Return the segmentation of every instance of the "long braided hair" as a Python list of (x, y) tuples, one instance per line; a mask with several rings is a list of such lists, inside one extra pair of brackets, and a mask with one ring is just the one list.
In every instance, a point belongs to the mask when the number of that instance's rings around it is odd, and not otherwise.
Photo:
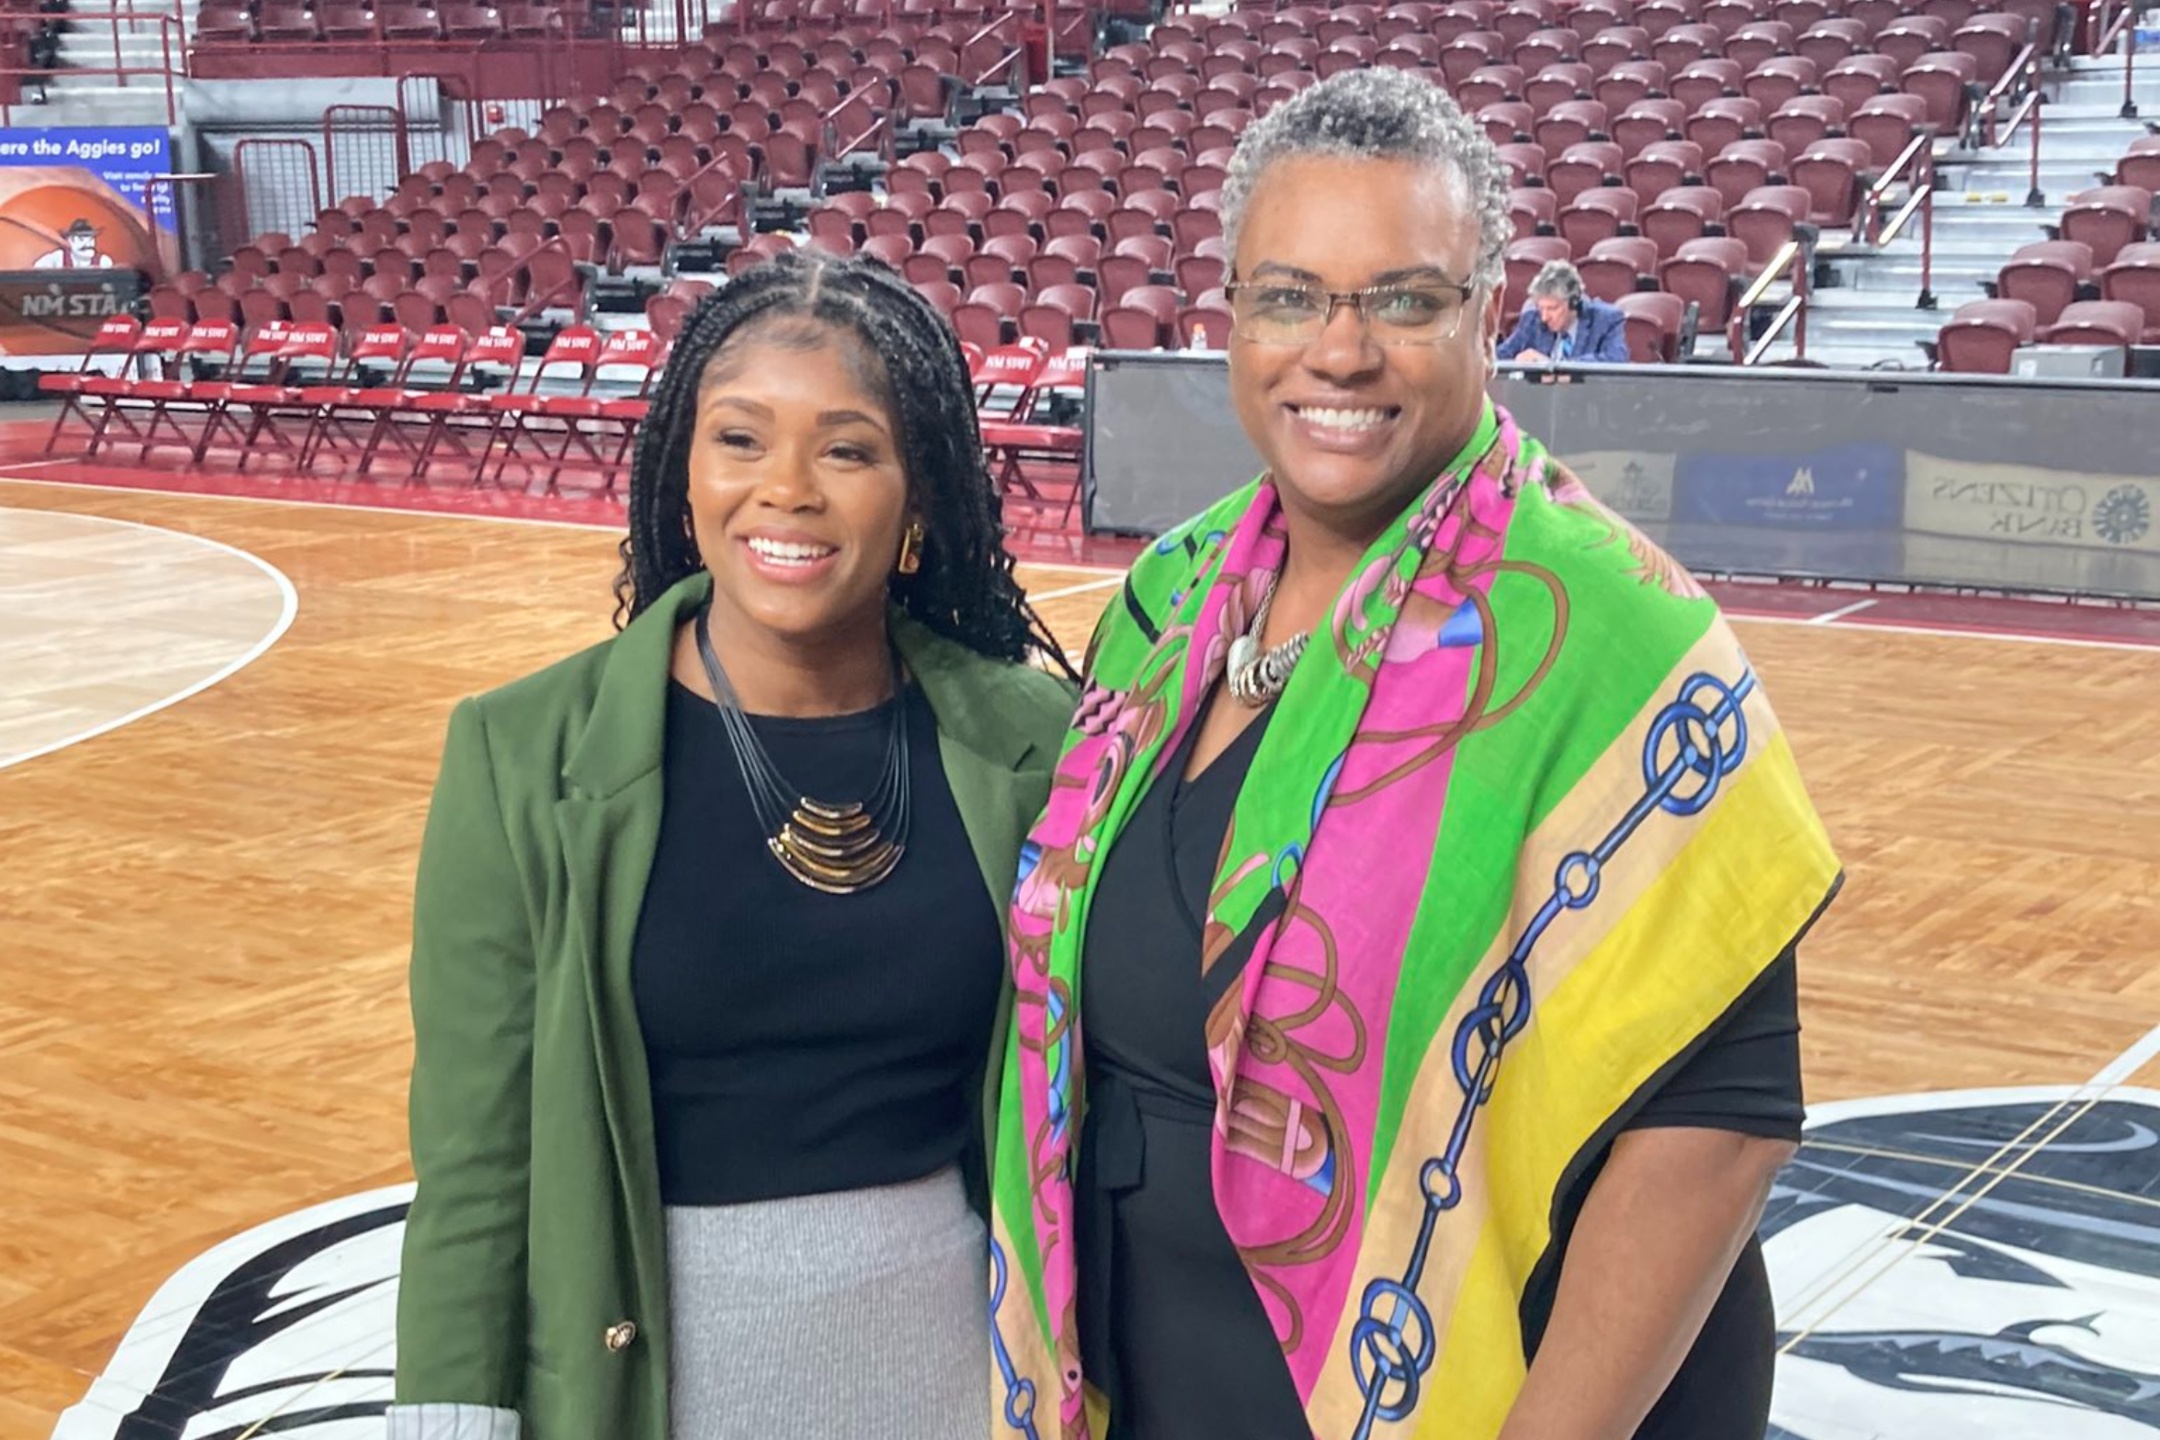
[(730, 345), (789, 319), (829, 327), (855, 339), (894, 420), (911, 503), (925, 530), (919, 571), (890, 577), (890, 593), (901, 607), (932, 630), (989, 658), (1012, 661), (1041, 660), (1070, 677), (1070, 662), (1021, 592), (1002, 538), (1002, 508), (986, 467), (967, 366), (956, 335), (936, 309), (897, 273), (872, 260), (798, 249), (752, 268), (703, 300), (686, 324), (656, 388), (648, 418), (639, 431), (630, 479), (627, 532), (619, 547), (623, 565), (615, 583), (618, 628), (703, 564), (689, 530), (688, 463), (700, 387), (712, 361)]

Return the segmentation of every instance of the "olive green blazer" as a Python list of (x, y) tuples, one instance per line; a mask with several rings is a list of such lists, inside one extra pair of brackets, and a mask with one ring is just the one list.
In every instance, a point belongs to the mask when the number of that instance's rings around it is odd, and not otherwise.
[[(535, 675), (460, 704), (452, 716), (423, 844), (416, 890), (411, 990), (416, 1037), (409, 1133), (418, 1188), (405, 1231), (397, 1321), (397, 1371), (390, 1435), (511, 1440), (667, 1440), (667, 1269), (647, 1067), (632, 996), (631, 949), (661, 824), (665, 703), (673, 637), (710, 591), (704, 574), (676, 585), (614, 638)], [(1003, 914), (1027, 828), (1043, 805), (1073, 701), (1063, 681), (1030, 667), (988, 660), (895, 612), (894, 642), (936, 716), (943, 767), (990, 894)], [(1008, 974), (997, 1036), (985, 1036), (985, 1119), (1012, 991)]]

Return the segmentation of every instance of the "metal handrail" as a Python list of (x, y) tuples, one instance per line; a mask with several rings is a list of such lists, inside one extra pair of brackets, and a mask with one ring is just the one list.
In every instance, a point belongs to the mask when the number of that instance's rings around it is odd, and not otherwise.
[[(676, 205), (680, 213), (677, 223), (677, 240), (692, 240), (707, 227), (733, 211), (738, 226), (747, 226), (748, 207), (744, 199), (743, 188), (749, 178), (734, 175), (732, 167), (725, 164), (733, 156), (719, 155), (684, 180)], [(692, 221), (693, 190), (696, 182), (705, 175), (717, 172), (726, 173), (737, 182), (728, 199)]]
[[(153, 76), (163, 81), (168, 127), (177, 123), (176, 81), (185, 75), (186, 39), (185, 18), (175, 13), (140, 14), (130, 7), (99, 11), (69, 10), (57, 16), (73, 24), (81, 22), (105, 22), (111, 25), (114, 63), (111, 67), (69, 66), (61, 71), (12, 66), (0, 67), (0, 80), (29, 81), (48, 88), (58, 76), (113, 76), (123, 89), (131, 76)], [(158, 67), (125, 65), (120, 48), (120, 28), (121, 24), (158, 26), (162, 63)], [(43, 22), (46, 17), (37, 13), (3, 17), (18, 29)], [(0, 89), (0, 124), (12, 124), (12, 110), (19, 102), (6, 98), (4, 87)]]
[(1935, 135), (1932, 126), (1918, 126), (1908, 145), (1863, 195), (1859, 231), (1864, 242), (1873, 245), (1888, 243), (1882, 233), (1882, 210), (1889, 194), (1901, 181), (1910, 183), (1916, 191), (1931, 177), (1933, 162), (1932, 148)]
[[(1019, 69), (1025, 57), (1025, 47), (1015, 44), (1008, 49), (1003, 57), (973, 78), (963, 77), (970, 86), (982, 85), (1005, 71)], [(1021, 11), (1008, 9), (970, 36), (957, 47), (959, 57), (964, 58), (968, 50), (978, 42), (991, 37), (1006, 27), (1019, 22)]]
[[(2134, 97), (2135, 62), (2138, 49), (2135, 24), (2139, 9), (2139, 0), (2120, 0), (2119, 6), (2113, 10), (2112, 18), (2102, 25), (2090, 51), (2095, 56), (2102, 55), (2119, 37), (2122, 41), (2124, 60), (2124, 91), (2119, 116), (2124, 119), (2139, 118), (2139, 110)], [(2103, 0), (2101, 15), (2107, 15), (2110, 9)]]
[(1799, 321), (1795, 358), (1804, 358), (1804, 320), (1806, 297), (1800, 293), (1790, 297), (1769, 326), (1750, 349), (1740, 363), (1751, 366), (1758, 363), (1771, 345), (1779, 339), (1787, 327)]
[(1924, 177), (1917, 181), (1912, 193), (1896, 215), (1881, 231), (1878, 244), (1887, 245), (1895, 241), (1916, 213), (1922, 217), (1922, 246), (1920, 288), (1915, 304), (1920, 310), (1934, 310), (1938, 304), (1932, 288), (1933, 211), (1935, 190), (1932, 147), (1927, 152), (1927, 165)]
[(1798, 302), (1800, 352), (1804, 357), (1806, 288), (1805, 281), (1806, 253), (1798, 237), (1783, 243), (1770, 261), (1747, 288), (1735, 306), (1728, 327), (1728, 344), (1733, 360), (1741, 364), (1754, 363), (1748, 356), (1761, 353), (1762, 343), (1750, 349), (1746, 339), (1747, 318), (1769, 289), (1782, 278), (1791, 278), (1795, 294), (1766, 334), (1773, 338), (1782, 331), (1794, 316), (1794, 302)]
[[(542, 296), (536, 297), (530, 295), (508, 323), (514, 327), (522, 324), (547, 308), (549, 302), (565, 292), (565, 286), (559, 285)], [(512, 271), (528, 267), (532, 256), (552, 250), (563, 254), (575, 267), (578, 262), (561, 236), (557, 235), (548, 239), (531, 251), (518, 257), (515, 265), (508, 268)], [(577, 296), (576, 312), (581, 319), (585, 297), (582, 277), (573, 267), (573, 278), (568, 284)]]
[[(2041, 101), (2041, 64), (2037, 44), (2029, 40), (2010, 66), (1981, 100), (1984, 143), (1992, 148), (2007, 144), (2027, 117), (2036, 113)], [(2022, 100), (2006, 126), (2000, 120), (2002, 103), (2013, 98)]]
[(838, 137), (838, 122), (843, 113), (863, 99), (865, 91), (851, 92), (820, 117), (820, 129), (829, 158), (837, 160), (854, 153), (867, 141), (877, 137), (879, 142), (876, 154), (889, 163), (894, 157), (896, 143), (892, 121), (892, 110), (897, 104), (897, 95), (888, 94), (888, 104), (882, 111), (873, 106), (871, 124), (860, 133), (841, 143)]

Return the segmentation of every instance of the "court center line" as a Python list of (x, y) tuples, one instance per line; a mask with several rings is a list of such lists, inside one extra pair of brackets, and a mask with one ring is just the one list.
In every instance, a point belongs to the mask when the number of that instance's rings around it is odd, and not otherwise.
[(170, 695), (159, 698), (128, 713), (16, 756), (0, 756), (0, 771), (109, 733), (195, 696), (224, 681), (258, 659), (281, 639), (296, 617), (299, 603), (296, 588), (284, 573), (262, 558), (239, 548), (186, 531), (105, 516), (81, 516), (91, 521), (177, 537), (235, 556), (257, 567), (275, 583), (280, 595), (281, 611), (274, 625), (245, 652), (207, 676)]
[(1807, 623), (1818, 625), (1828, 625), (1848, 616), (1870, 608), (1877, 603), (1877, 599), (1869, 598), (1809, 618)]

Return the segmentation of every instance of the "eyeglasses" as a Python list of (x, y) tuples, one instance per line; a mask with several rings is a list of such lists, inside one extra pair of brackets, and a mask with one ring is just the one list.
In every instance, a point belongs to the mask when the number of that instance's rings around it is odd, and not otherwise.
[(1236, 336), (1258, 344), (1309, 344), (1322, 334), (1339, 304), (1355, 309), (1373, 339), (1383, 345), (1433, 345), (1451, 340), (1458, 333), (1476, 287), (1472, 284), (1438, 281), (1382, 285), (1349, 292), (1331, 292), (1317, 285), (1282, 282), (1233, 282), (1225, 286)]

